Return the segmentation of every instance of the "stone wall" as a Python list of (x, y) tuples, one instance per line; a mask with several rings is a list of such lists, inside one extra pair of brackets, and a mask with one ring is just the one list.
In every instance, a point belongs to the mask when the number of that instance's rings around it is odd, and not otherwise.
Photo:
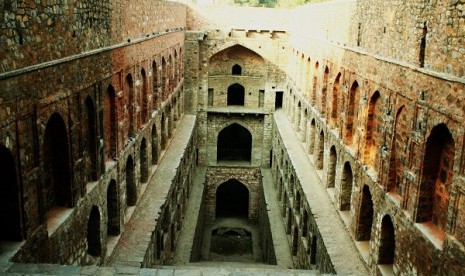
[(206, 173), (205, 196), (204, 200), (205, 204), (205, 217), (206, 223), (211, 223), (215, 221), (216, 215), (216, 202), (217, 188), (225, 182), (231, 179), (235, 179), (245, 185), (248, 190), (249, 195), (248, 218), (249, 223), (254, 224), (258, 223), (258, 217), (261, 188), (261, 177), (260, 170), (256, 168), (238, 167), (208, 167)]
[[(321, 170), (321, 176), (355, 242), (372, 273), (379, 273), (390, 266), (396, 274), (432, 274), (463, 273), (462, 261), (464, 257), (461, 206), (464, 186), (463, 165), (464, 110), (463, 105), (463, 57), (460, 53), (461, 25), (464, 6), (454, 2), (428, 4), (373, 1), (351, 1), (340, 5), (340, 0), (303, 7), (295, 10), (295, 23), (299, 22), (298, 14), (315, 18), (315, 26), (328, 26), (333, 17), (318, 15), (345, 14), (337, 19), (343, 31), (342, 37), (330, 27), (325, 35), (324, 28), (310, 36), (296, 28), (290, 30), (291, 49), (288, 69), (289, 85), (285, 98), (285, 109), (316, 167)], [(424, 22), (427, 28), (424, 62), (419, 61)]]
[[(175, 3), (134, 1), (102, 3), (60, 2), (49, 6), (21, 1), (8, 1), (3, 3), (2, 32), (1, 39), (3, 55), (0, 84), (4, 92), (1, 97), (0, 130), (2, 161), (10, 155), (15, 174), (9, 178), (9, 201), (2, 206), (2, 220), (15, 221), (10, 225), (19, 236), (5, 238), (17, 241), (26, 240), (13, 260), (20, 262), (49, 262), (67, 264), (100, 264), (106, 260), (108, 235), (118, 236), (122, 231), (146, 184), (150, 181), (159, 159), (184, 111), (183, 74), (185, 7)], [(148, 13), (141, 21), (135, 19), (141, 14)], [(18, 206), (15, 210), (7, 210), (8, 206)]]
[(196, 162), (195, 146), (197, 137), (195, 127), (183, 152), (182, 156), (179, 157), (179, 163), (175, 165), (172, 175), (166, 176), (172, 179), (168, 193), (165, 200), (160, 209), (159, 215), (156, 219), (157, 223), (147, 247), (147, 251), (141, 267), (153, 267), (159, 264), (172, 264), (180, 232), (186, 213), (187, 205), (194, 181)]
[(139, 0), (135, 1), (125, 0), (116, 2), (112, 1), (94, 1), (90, 0), (80, 1), (43, 1), (39, 2), (20, 0), (4, 1), (0, 4), (2, 15), (0, 19), (1, 30), (0, 41), (2, 57), (0, 72), (2, 73), (32, 65), (55, 60), (127, 42), (176, 28), (183, 28), (186, 24), (186, 7), (177, 3), (164, 1)]
[[(185, 96), (190, 104), (188, 112), (198, 112), (199, 120), (199, 156), (200, 164), (205, 165), (216, 164), (216, 142), (217, 138), (212, 136), (218, 133), (218, 125), (213, 123), (220, 120), (226, 122), (227, 118), (222, 115), (238, 113), (267, 114), (275, 109), (275, 96), (277, 91), (285, 91), (285, 78), (284, 71), (287, 61), (286, 50), (288, 46), (288, 36), (285, 32), (272, 30), (267, 31), (253, 30), (240, 30), (232, 29), (227, 32), (208, 29), (202, 32), (196, 31), (190, 31), (186, 33), (186, 48), (192, 49), (186, 55), (186, 66), (185, 79), (186, 85)], [(249, 129), (254, 137), (253, 150), (254, 151), (252, 165), (256, 166), (269, 164), (270, 140), (265, 138), (271, 136), (269, 131), (271, 127), (268, 116), (265, 115), (264, 131), (257, 128)], [(230, 106), (226, 109), (228, 87), (237, 83), (245, 87), (244, 107)], [(232, 75), (232, 67), (236, 64), (240, 65), (242, 69), (241, 75)], [(212, 123), (206, 118), (212, 118)]]

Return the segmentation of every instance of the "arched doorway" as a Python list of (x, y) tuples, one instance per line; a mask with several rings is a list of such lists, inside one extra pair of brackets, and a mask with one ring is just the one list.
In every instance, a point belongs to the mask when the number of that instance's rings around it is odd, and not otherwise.
[(89, 255), (96, 256), (100, 256), (101, 254), (101, 250), (100, 227), (100, 213), (98, 207), (94, 206), (93, 206), (89, 216), (87, 227), (87, 244), (88, 246), (87, 251)]
[(227, 100), (227, 105), (233, 105), (244, 106), (244, 102), (245, 88), (241, 85), (236, 83), (228, 87)]
[(252, 141), (252, 136), (250, 132), (244, 127), (236, 123), (235, 123), (220, 131), (218, 135), (217, 148), (217, 161), (251, 161)]
[(380, 237), (379, 248), (378, 264), (388, 265), (392, 265), (394, 263), (395, 253), (395, 230), (390, 216), (387, 215), (382, 218)]
[(17, 182), (16, 168), (14, 158), (9, 149), (2, 145), (0, 145), (0, 173), (1, 183), (0, 187), (2, 192), (0, 194), (0, 218), (2, 222), (2, 227), (0, 227), (0, 240), (13, 241), (20, 241), (23, 239), (21, 225), (19, 192)]
[(148, 180), (148, 166), (147, 149), (146, 140), (147, 139), (143, 138), (140, 147), (140, 182), (143, 183), (147, 182)]
[(43, 198), (45, 213), (56, 206), (69, 207), (73, 207), (73, 197), (71, 181), (71, 174), (69, 152), (69, 147), (66, 127), (62, 118), (58, 113), (54, 113), (47, 122), (44, 138), (44, 177)]
[(120, 235), (119, 207), (119, 201), (118, 196), (117, 185), (116, 180), (112, 179), (109, 184), (107, 191), (107, 214), (108, 218), (107, 227), (107, 234), (113, 236)]
[(358, 222), (356, 232), (356, 241), (369, 241), (371, 238), (371, 230), (373, 222), (373, 214), (374, 216), (373, 203), (371, 193), (369, 187), (366, 185), (364, 185), (362, 191), (360, 207), (359, 214)]
[(134, 165), (133, 160), (131, 154), (127, 159), (125, 172), (126, 174), (126, 195), (127, 207), (136, 205), (137, 197), (137, 190), (134, 171)]
[(230, 179), (217, 187), (216, 196), (216, 218), (223, 217), (231, 217), (248, 218), (249, 200), (249, 192), (247, 187), (236, 179)]
[(88, 155), (90, 159), (88, 171), (90, 173), (88, 181), (97, 181), (98, 177), (97, 153), (97, 139), (96, 118), (94, 102), (90, 96), (88, 96), (85, 101), (87, 116), (87, 148)]

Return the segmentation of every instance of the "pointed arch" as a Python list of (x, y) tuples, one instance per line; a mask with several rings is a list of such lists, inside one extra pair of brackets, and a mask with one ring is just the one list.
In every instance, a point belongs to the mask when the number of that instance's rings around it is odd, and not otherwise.
[(340, 192), (340, 210), (342, 211), (346, 211), (350, 210), (351, 204), (352, 191), (353, 183), (353, 175), (351, 166), (349, 162), (348, 161), (344, 163), (341, 181)]
[(146, 140), (144, 137), (141, 142), (140, 148), (139, 153), (140, 151), (140, 181), (141, 183), (145, 183), (148, 181), (148, 177), (149, 171), (148, 166), (147, 147)]
[(329, 161), (328, 168), (327, 187), (328, 188), (334, 188), (335, 186), (336, 173), (337, 161), (337, 153), (334, 145), (330, 149)]
[(157, 135), (156, 126), (157, 125), (153, 124), (151, 134), (151, 155), (152, 165), (156, 165), (158, 162), (158, 140)]
[(135, 206), (137, 201), (137, 188), (134, 169), (134, 164), (133, 159), (131, 155), (129, 155), (126, 162), (125, 174), (126, 176), (126, 205), (127, 207), (131, 206)]
[(227, 96), (227, 106), (234, 105), (244, 106), (245, 102), (245, 87), (238, 83), (234, 83), (236, 84), (233, 84), (228, 87)]
[(248, 129), (236, 123), (234, 123), (224, 128), (219, 132), (217, 140), (217, 161), (251, 161), (252, 143), (252, 135)]
[(380, 125), (381, 123), (379, 118), (380, 114), (379, 105), (380, 94), (379, 91), (375, 91), (369, 101), (367, 118), (366, 127), (365, 148), (364, 153), (364, 157), (366, 164), (372, 167), (377, 171), (377, 165), (376, 161), (379, 151), (379, 139)]
[(233, 66), (231, 71), (232, 75), (242, 75), (242, 67), (240, 65), (236, 64), (234, 65)]
[(318, 147), (316, 153), (315, 166), (317, 170), (322, 170), (324, 166), (324, 134), (323, 130), (321, 130), (319, 136), (318, 143)]
[(124, 89), (124, 93), (126, 94), (125, 98), (127, 99), (128, 113), (128, 137), (134, 137), (135, 135), (135, 131), (134, 112), (135, 108), (134, 99), (134, 87), (132, 75), (130, 73), (126, 75)]
[(157, 64), (155, 60), (152, 63), (152, 106), (154, 110), (158, 108), (159, 88), (159, 78), (158, 73), (159, 75)]
[(100, 226), (100, 212), (98, 207), (97, 206), (93, 206), (90, 213), (87, 225), (87, 251), (89, 255), (96, 256), (100, 256), (101, 254), (101, 249)]
[(329, 74), (329, 70), (328, 66), (325, 66), (324, 74), (323, 79), (323, 86), (321, 92), (321, 114), (324, 115), (326, 114), (327, 96), (328, 84)]
[(359, 86), (357, 81), (354, 81), (350, 89), (349, 93), (348, 108), (346, 118), (346, 144), (351, 145), (355, 142), (353, 138), (354, 134), (354, 129), (356, 125), (357, 122), (356, 122), (358, 114), (359, 96)]
[(339, 113), (338, 104), (339, 97), (340, 83), (341, 73), (337, 73), (339, 74), (337, 75), (333, 86), (333, 91), (331, 103), (331, 109), (330, 124), (334, 126), (337, 122), (338, 124), (338, 111)]
[(98, 177), (97, 151), (97, 138), (96, 115), (94, 102), (90, 96), (87, 96), (85, 102), (86, 112), (87, 116), (86, 125), (86, 132), (87, 136), (86, 143), (86, 148), (90, 161), (88, 164), (87, 171), (90, 173), (88, 177), (89, 181), (97, 181)]
[(419, 195), (416, 218), (416, 222), (426, 222), (430, 221), (440, 229), (444, 231), (446, 227), (448, 211), (450, 187), (453, 179), (453, 167), (455, 155), (455, 143), (451, 134), (448, 128), (445, 124), (439, 124), (432, 129), (426, 143), (426, 149), (424, 157), (421, 178)]
[(117, 113), (116, 98), (115, 91), (112, 85), (110, 84), (107, 89), (105, 96), (104, 116), (105, 124), (105, 141), (106, 155), (106, 159), (109, 160), (116, 156), (117, 148)]
[(396, 249), (395, 240), (395, 230), (394, 225), (390, 216), (389, 215), (385, 215), (382, 220), (381, 224), (380, 239), (379, 243), (378, 264), (384, 264), (390, 265), (394, 264), (395, 258), (395, 247)]
[(107, 213), (108, 217), (107, 228), (107, 234), (111, 236), (116, 236), (120, 234), (120, 225), (119, 204), (118, 189), (117, 185), (116, 180), (112, 179), (109, 184), (107, 190)]
[(361, 200), (359, 210), (358, 220), (356, 232), (356, 241), (367, 241), (371, 239), (371, 228), (372, 230), (374, 211), (372, 197), (369, 187), (365, 184), (362, 189)]
[(235, 179), (231, 179), (223, 183), (218, 186), (216, 192), (216, 218), (223, 217), (239, 217), (248, 218), (249, 210), (249, 197), (250, 199), (249, 191), (246, 185)]
[(44, 208), (46, 212), (57, 206), (66, 207), (70, 208), (74, 206), (74, 201), (77, 191), (73, 191), (71, 177), (70, 157), (68, 137), (66, 126), (64, 121), (60, 114), (56, 113), (53, 113), (47, 123), (45, 129), (43, 150), (44, 154), (44, 162), (43, 166), (44, 174), (44, 186), (42, 190), (43, 196)]
[(148, 105), (149, 107), (148, 87), (148, 83), (146, 71), (143, 67), (141, 70), (142, 85), (141, 98), (141, 119), (142, 121), (140, 125), (146, 124), (149, 117), (149, 110)]

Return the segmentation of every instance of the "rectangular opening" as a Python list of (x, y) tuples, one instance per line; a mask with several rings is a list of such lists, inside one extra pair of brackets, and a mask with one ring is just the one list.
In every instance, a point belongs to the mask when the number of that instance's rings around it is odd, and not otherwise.
[(264, 105), (264, 96), (265, 90), (259, 90), (259, 107), (263, 107)]
[(275, 97), (275, 109), (277, 109), (282, 108), (283, 96), (283, 92), (281, 91), (277, 91)]
[(209, 88), (208, 91), (208, 106), (213, 106), (213, 96), (214, 90), (213, 88)]

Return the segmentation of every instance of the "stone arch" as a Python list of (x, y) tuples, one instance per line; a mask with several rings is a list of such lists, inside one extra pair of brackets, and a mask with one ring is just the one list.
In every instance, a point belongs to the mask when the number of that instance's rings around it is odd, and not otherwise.
[(395, 258), (395, 230), (394, 225), (390, 216), (389, 215), (385, 215), (382, 220), (381, 224), (380, 237), (378, 252), (378, 259), (377, 263), (384, 265), (393, 265)]
[(308, 222), (309, 216), (308, 218), (308, 213), (307, 209), (304, 209), (302, 220), (302, 237), (306, 237), (307, 236), (308, 228)]
[(107, 190), (107, 213), (108, 217), (107, 228), (107, 234), (112, 236), (116, 236), (120, 234), (120, 226), (119, 203), (118, 189), (117, 185), (116, 180), (112, 179), (109, 184)]
[(351, 201), (353, 182), (353, 175), (352, 168), (349, 162), (348, 161), (344, 163), (341, 180), (340, 197), (340, 210), (342, 211), (346, 211), (350, 210), (351, 205)]
[(295, 226), (293, 227), (292, 236), (292, 255), (295, 256), (297, 255), (298, 250), (299, 232), (297, 227)]
[(333, 86), (333, 91), (331, 103), (331, 109), (330, 120), (330, 124), (334, 126), (337, 122), (338, 124), (338, 111), (339, 113), (338, 104), (339, 97), (340, 83), (341, 73), (337, 73), (339, 74), (337, 75)]
[(140, 149), (140, 182), (143, 183), (149, 182), (148, 181), (148, 173), (149, 175), (148, 160), (147, 145), (146, 140), (144, 137), (141, 142)]
[(312, 119), (310, 124), (309, 139), (309, 147), (308, 152), (313, 155), (314, 154), (315, 142), (315, 132), (316, 128), (315, 119)]
[(379, 152), (379, 142), (380, 138), (378, 137), (380, 132), (380, 121), (379, 117), (380, 113), (379, 109), (380, 107), (379, 103), (380, 95), (379, 91), (375, 91), (372, 96), (369, 102), (366, 126), (365, 149), (364, 154), (364, 158), (366, 163), (370, 166), (377, 170), (377, 164), (376, 160)]
[(251, 161), (252, 145), (252, 135), (250, 131), (246, 128), (237, 123), (233, 123), (226, 127), (221, 130), (218, 135), (217, 142), (217, 161)]
[(146, 124), (149, 117), (149, 108), (148, 85), (147, 75), (145, 70), (143, 67), (141, 70), (142, 87), (141, 96), (141, 121), (142, 121), (140, 125)]
[(165, 114), (166, 113), (162, 112), (161, 121), (161, 148), (163, 151), (166, 147), (168, 138), (167, 139), (166, 121)]
[(240, 65), (236, 64), (232, 66), (232, 71), (231, 69), (232, 73), (230, 74), (235, 75), (242, 75), (242, 67)]
[(324, 74), (323, 79), (323, 86), (321, 92), (321, 114), (324, 115), (326, 114), (327, 96), (328, 84), (329, 74), (329, 70), (328, 66), (325, 66)]
[(151, 157), (152, 165), (156, 165), (158, 162), (158, 140), (157, 135), (156, 126), (157, 125), (153, 124), (151, 134)]
[(354, 130), (357, 122), (356, 123), (358, 113), (359, 97), (359, 86), (357, 81), (354, 81), (350, 89), (349, 94), (348, 106), (346, 118), (346, 133), (345, 137), (346, 139), (346, 144), (351, 145), (355, 142), (353, 138), (354, 134)]
[(371, 239), (371, 231), (373, 222), (374, 210), (371, 192), (368, 185), (364, 185), (362, 189), (360, 204), (358, 217), (358, 221), (356, 231), (356, 241), (367, 241)]
[(295, 117), (294, 115), (295, 120), (295, 124), (297, 131), (300, 131), (301, 115), (302, 117), (301, 107), (301, 103), (299, 99), (297, 106), (297, 110), (295, 112)]
[(311, 101), (314, 105), (316, 101), (317, 88), (318, 82), (318, 75), (319, 63), (318, 60), (315, 64), (314, 70), (313, 83), (312, 96)]
[(248, 218), (249, 212), (249, 190), (246, 185), (236, 179), (231, 179), (224, 182), (217, 187), (216, 192), (216, 218), (221, 217), (239, 217)]
[(19, 241), (23, 240), (23, 232), (21, 218), (21, 205), (20, 200), (21, 196), (19, 191), (15, 160), (9, 149), (0, 144), (0, 177), (1, 181), (0, 206), (0, 219), (2, 223), (2, 227), (0, 227), (0, 241)]
[(89, 255), (96, 256), (100, 256), (102, 250), (101, 246), (100, 223), (100, 212), (98, 207), (97, 206), (93, 206), (90, 213), (87, 225), (87, 251)]
[(105, 123), (105, 146), (107, 154), (106, 157), (107, 160), (111, 160), (112, 158), (116, 157), (117, 149), (117, 113), (116, 98), (115, 91), (112, 85), (110, 84), (107, 89), (105, 96), (105, 104), (104, 109), (105, 119), (104, 117)]
[(330, 149), (329, 159), (328, 168), (327, 184), (327, 188), (334, 188), (335, 186), (336, 173), (337, 161), (337, 154), (335, 146), (333, 145)]
[(155, 60), (153, 60), (152, 65), (152, 103), (153, 109), (157, 109), (158, 108), (159, 88), (159, 84), (158, 69), (157, 64)]
[(301, 130), (302, 136), (300, 137), (304, 137), (302, 139), (305, 143), (307, 128), (307, 123), (308, 111), (306, 107), (304, 110), (304, 111), (300, 126), (301, 126)]
[(161, 101), (163, 101), (166, 99), (168, 90), (167, 72), (168, 70), (166, 61), (164, 57), (162, 57), (161, 68), (161, 86), (162, 92)]
[(125, 174), (126, 176), (126, 203), (127, 207), (131, 206), (135, 206), (137, 201), (137, 186), (135, 177), (134, 164), (133, 159), (131, 155), (129, 155), (126, 162)]
[(408, 146), (411, 129), (410, 124), (411, 120), (409, 115), (404, 104), (398, 110), (396, 114), (394, 126), (393, 138), (390, 153), (391, 151), (390, 159), (389, 176), (387, 186), (387, 191), (393, 193), (397, 194), (401, 194), (400, 185), (401, 180), (404, 169), (403, 168), (403, 160), (407, 160), (407, 155), (406, 151)]
[(96, 115), (94, 102), (90, 96), (87, 96), (85, 102), (86, 112), (87, 116), (86, 125), (86, 148), (90, 159), (88, 165), (89, 165), (87, 169), (89, 173), (89, 181), (97, 181), (98, 177), (97, 151), (97, 136)]
[(124, 84), (124, 91), (126, 95), (125, 98), (127, 99), (128, 113), (128, 137), (135, 137), (135, 131), (134, 112), (135, 108), (134, 99), (134, 87), (133, 78), (132, 76), (129, 72), (126, 76)]
[(444, 231), (446, 227), (449, 201), (449, 194), (453, 177), (453, 168), (455, 153), (455, 143), (451, 134), (448, 128), (445, 124), (439, 124), (432, 129), (426, 143), (426, 148), (424, 157), (418, 197), (418, 202), (415, 222), (426, 222), (431, 221), (440, 229)]
[(310, 262), (312, 265), (316, 265), (317, 261), (318, 239), (316, 235), (314, 234), (312, 237), (310, 248)]
[(316, 149), (316, 153), (315, 166), (317, 170), (322, 170), (324, 166), (324, 134), (323, 130), (321, 130), (319, 135), (318, 144), (318, 148)]
[(43, 197), (44, 208), (47, 213), (51, 208), (59, 206), (72, 208), (74, 205), (74, 201), (77, 191), (73, 191), (72, 187), (70, 159), (68, 136), (65, 123), (61, 115), (57, 113), (53, 113), (46, 124), (43, 149), (44, 155), (44, 178)]
[(228, 106), (233, 105), (244, 106), (245, 102), (245, 87), (240, 84), (236, 83), (234, 84), (233, 84), (228, 87), (227, 96), (227, 104)]

